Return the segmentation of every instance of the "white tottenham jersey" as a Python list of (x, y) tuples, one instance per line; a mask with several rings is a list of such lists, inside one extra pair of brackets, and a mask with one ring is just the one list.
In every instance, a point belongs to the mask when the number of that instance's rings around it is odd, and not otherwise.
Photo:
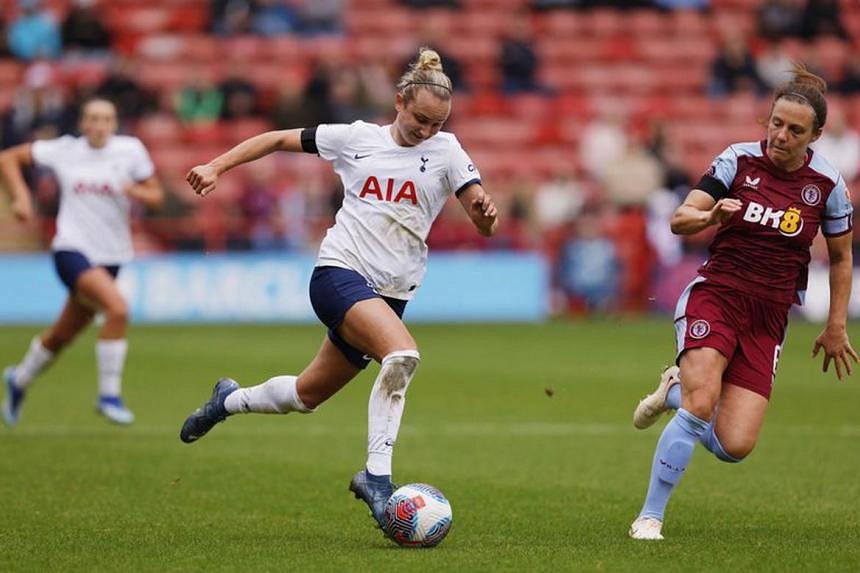
[(433, 222), (450, 196), (471, 184), (480, 182), (480, 174), (453, 134), (441, 132), (413, 147), (400, 146), (393, 139), (390, 125), (381, 126), (358, 121), (351, 124), (325, 124), (317, 127), (315, 140), (319, 155), (332, 163), (344, 186), (344, 202), (336, 216), (335, 225), (329, 229), (321, 245), (317, 265), (349, 268), (361, 274), (380, 295), (404, 300), (411, 299), (424, 277), (428, 249), (425, 241)]
[(131, 260), (133, 253), (129, 224), (130, 201), (124, 191), (129, 184), (143, 181), (154, 174), (153, 164), (142, 142), (135, 137), (115, 135), (110, 138), (105, 146), (97, 149), (90, 146), (85, 137), (64, 136), (56, 139), (35, 141), (32, 145), (32, 155), (36, 164), (52, 169), (59, 183), (61, 195), (56, 234), (51, 245), (53, 251), (72, 250), (82, 252), (94, 265), (121, 264)]

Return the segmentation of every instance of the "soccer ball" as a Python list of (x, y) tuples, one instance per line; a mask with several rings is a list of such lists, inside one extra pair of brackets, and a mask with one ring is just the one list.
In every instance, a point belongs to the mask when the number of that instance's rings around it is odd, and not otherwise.
[(442, 541), (450, 529), (452, 522), (452, 511), (450, 503), (439, 490), (427, 484), (415, 483), (402, 486), (393, 493), (387, 502), (385, 512), (386, 532), (391, 539), (401, 546), (420, 547), (433, 547)]

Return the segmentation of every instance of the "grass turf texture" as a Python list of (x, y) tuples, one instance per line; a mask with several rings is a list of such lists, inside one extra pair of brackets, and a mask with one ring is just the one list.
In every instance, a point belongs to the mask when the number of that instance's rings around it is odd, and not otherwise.
[[(720, 464), (700, 448), (669, 508), (663, 543), (634, 542), (625, 535), (645, 493), (653, 448), (663, 424), (642, 433), (632, 429), (632, 407), (656, 382), (673, 349), (671, 325), (665, 321), (560, 322), (537, 326), (414, 326), (424, 360), (410, 389), (395, 460), (395, 479), (401, 483), (423, 481), (439, 487), (452, 501), (455, 526), (436, 550), (398, 550), (375, 529), (366, 509), (346, 491), (350, 477), (364, 462), (367, 396), (378, 367), (372, 366), (313, 416), (242, 416), (231, 418), (198, 443), (184, 446), (176, 435), (185, 416), (205, 399), (216, 377), (229, 374), (246, 386), (278, 373), (296, 373), (314, 353), (323, 334), (322, 328), (289, 326), (133, 327), (125, 379), (126, 397), (138, 420), (131, 428), (112, 427), (95, 414), (94, 331), (79, 340), (31, 391), (18, 428), (0, 431), (0, 570), (135, 570), (549, 571), (570, 570), (645, 571), (756, 570), (860, 571), (860, 421), (860, 375), (840, 385), (807, 356), (819, 327), (796, 323), (791, 327), (772, 402), (757, 451), (741, 465)], [(17, 361), (37, 328), (0, 328), (0, 364)]]

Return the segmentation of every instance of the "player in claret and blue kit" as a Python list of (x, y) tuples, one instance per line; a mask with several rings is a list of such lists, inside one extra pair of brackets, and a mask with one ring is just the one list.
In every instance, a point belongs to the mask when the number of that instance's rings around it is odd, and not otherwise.
[(362, 122), (269, 132), (250, 138), (207, 164), (192, 168), (187, 179), (198, 194), (205, 195), (215, 189), (219, 176), (234, 167), (276, 151), (315, 153), (331, 163), (344, 184), (344, 202), (323, 242), (310, 283), (310, 300), (317, 315), (329, 330), (312, 362), (297, 375), (275, 376), (256, 386), (242, 388), (229, 378), (218, 381), (209, 400), (186, 419), (179, 436), (183, 442), (194, 442), (228, 416), (241, 413), (310, 413), (348, 383), (374, 359), (382, 365), (370, 392), (366, 467), (353, 476), (349, 489), (368, 504), (376, 521), (383, 526), (385, 504), (392, 492), (392, 455), (402, 416), (406, 392), (421, 359), (415, 341), (401, 319), (408, 301), (414, 296), (424, 276), (427, 256), (426, 238), (432, 223), (450, 196), (456, 196), (481, 235), (492, 236), (497, 226), (497, 208), (482, 187), (479, 173), (453, 134), (439, 131), (451, 112), (452, 88), (435, 51), (423, 48), (417, 60), (397, 84), (395, 122), (383, 126)]
[(99, 396), (96, 410), (114, 423), (130, 424), (134, 417), (121, 398), (121, 381), (127, 350), (127, 306), (114, 280), (122, 265), (130, 261), (133, 255), (129, 216), (132, 201), (136, 200), (152, 208), (159, 208), (165, 196), (155, 176), (153, 164), (143, 144), (135, 137), (117, 135), (117, 110), (111, 101), (95, 98), (82, 105), (79, 137), (68, 136), (18, 145), (0, 153), (0, 170), (13, 197), (12, 210), (18, 220), (25, 222), (34, 217), (30, 193), (22, 173), (22, 167), (33, 165), (51, 169), (57, 178), (61, 193), (56, 233), (51, 245), (56, 272), (69, 293), (59, 318), (43, 333), (33, 339), (27, 352), (19, 363), (4, 370), (6, 397), (2, 406), (3, 419), (9, 426), (17, 424), (26, 392), (37, 377), (100, 311), (104, 317), (96, 346)]
[(813, 344), (813, 356), (824, 350), (823, 371), (833, 362), (838, 379), (850, 373), (857, 358), (845, 330), (852, 278), (852, 207), (845, 181), (827, 161), (808, 146), (820, 136), (826, 120), (825, 82), (797, 63), (792, 81), (780, 87), (775, 93), (767, 124), (766, 141), (734, 144), (717, 157), (706, 175), (672, 216), (671, 227), (675, 234), (694, 234), (714, 224), (720, 227), (710, 247), (710, 256), (680, 297), (675, 312), (677, 365), (666, 370), (656, 391), (640, 402), (633, 416), (636, 428), (650, 427), (666, 409), (678, 410), (658, 440), (645, 504), (629, 531), (634, 539), (661, 539), (665, 506), (691, 459), (696, 443), (700, 443), (722, 461), (738, 463), (754, 449), (766, 412), (784, 340), (791, 304), (803, 304), (812, 241), (820, 228), (826, 240), (830, 266), (830, 304), (827, 324)]

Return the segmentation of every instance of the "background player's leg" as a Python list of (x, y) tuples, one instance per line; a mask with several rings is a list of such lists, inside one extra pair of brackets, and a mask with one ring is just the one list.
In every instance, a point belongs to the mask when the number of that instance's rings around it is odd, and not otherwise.
[(76, 285), (76, 295), (84, 302), (93, 306), (103, 312), (105, 320), (100, 331), (96, 346), (99, 388), (99, 411), (112, 421), (126, 424), (133, 422), (133, 415), (124, 406), (121, 399), (122, 376), (128, 348), (126, 337), (128, 318), (127, 305), (113, 278), (107, 270), (100, 267), (92, 267), (81, 274)]
[(19, 364), (7, 368), (4, 373), (7, 395), (2, 407), (4, 421), (11, 426), (17, 423), (20, 408), (27, 388), (53, 361), (59, 352), (73, 340), (92, 320), (93, 312), (69, 296), (57, 321), (40, 336), (34, 337), (27, 352)]
[(765, 397), (746, 388), (727, 383), (723, 387), (717, 411), (706, 432), (702, 437), (702, 443), (719, 459), (729, 462), (738, 462), (745, 458), (754, 448), (763, 423), (764, 416), (769, 402)]
[[(710, 348), (697, 348), (686, 351), (680, 360), (682, 395), (682, 407), (665, 428), (658, 442), (653, 460), (648, 491), (640, 516), (658, 520), (662, 522), (666, 506), (673, 490), (678, 483), (690, 461), (696, 444), (707, 429), (709, 420), (720, 394), (722, 374), (728, 363), (726, 358), (717, 350)], [(630, 533), (635, 536), (635, 530)]]
[(15, 368), (15, 381), (18, 386), (23, 388), (30, 384), (53, 360), (61, 350), (71, 343), (74, 339), (90, 322), (93, 316), (93, 311), (82, 305), (69, 296), (58, 319), (40, 336), (34, 338), (27, 353), (20, 363)]
[(226, 399), (224, 405), (228, 413), (287, 413), (293, 411), (305, 413), (310, 412), (352, 380), (361, 371), (358, 367), (349, 362), (342, 352), (326, 337), (315, 357), (298, 377), (287, 375), (274, 377), (259, 385), (247, 388), (241, 388), (230, 394)]

